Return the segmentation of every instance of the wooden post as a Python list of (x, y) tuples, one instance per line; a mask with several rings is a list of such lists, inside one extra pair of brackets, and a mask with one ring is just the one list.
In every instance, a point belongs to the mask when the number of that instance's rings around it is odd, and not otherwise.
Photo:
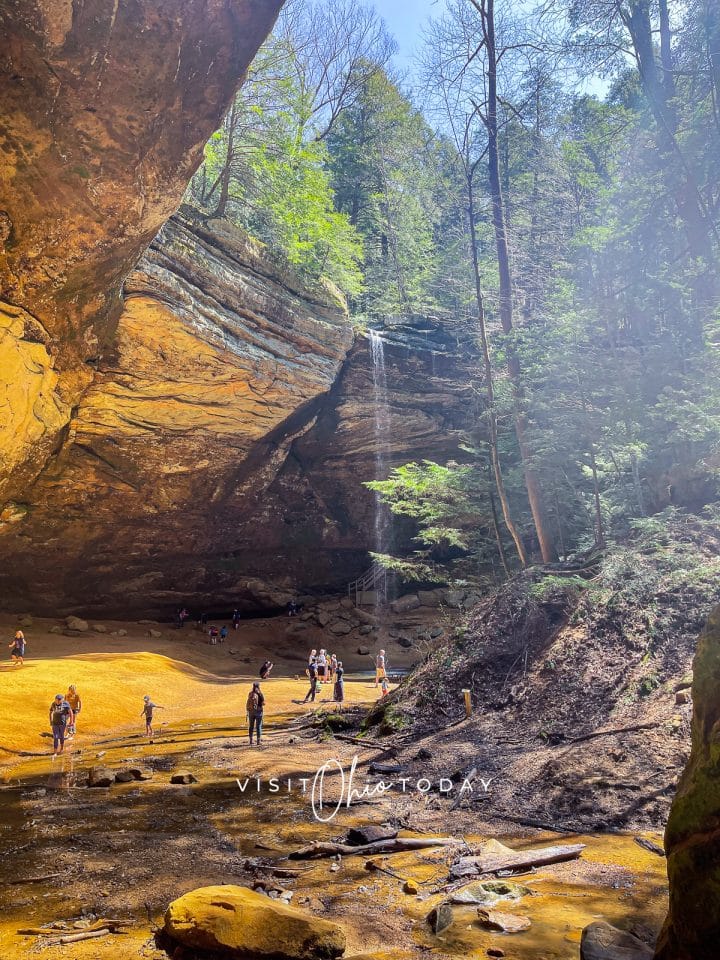
[(472, 714), (471, 694), (469, 689), (463, 689), (462, 691), (464, 698), (466, 718), (469, 718)]

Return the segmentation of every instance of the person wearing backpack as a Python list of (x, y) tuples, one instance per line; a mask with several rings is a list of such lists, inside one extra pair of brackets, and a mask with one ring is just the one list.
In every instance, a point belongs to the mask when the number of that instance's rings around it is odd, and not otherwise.
[(249, 741), (251, 746), (253, 741), (253, 730), (256, 730), (256, 741), (259, 746), (261, 742), (263, 719), (263, 714), (265, 698), (260, 688), (260, 682), (254, 682), (247, 699), (246, 708), (249, 726)]
[(58, 693), (51, 704), (49, 710), (49, 719), (53, 734), (53, 757), (64, 753), (65, 736), (65, 732), (68, 725), (74, 723), (74, 715), (69, 703), (64, 698), (62, 694)]

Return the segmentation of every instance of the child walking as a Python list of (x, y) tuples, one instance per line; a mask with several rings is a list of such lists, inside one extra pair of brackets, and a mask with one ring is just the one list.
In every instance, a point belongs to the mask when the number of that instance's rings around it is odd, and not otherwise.
[(153, 719), (153, 711), (156, 709), (165, 709), (165, 708), (152, 702), (149, 696), (145, 695), (143, 698), (144, 704), (140, 715), (145, 717), (146, 729), (146, 735), (152, 740), (154, 733), (152, 725)]
[(25, 638), (22, 630), (18, 629), (13, 640), (9, 645), (11, 652), (11, 660), (13, 664), (23, 666), (26, 646)]

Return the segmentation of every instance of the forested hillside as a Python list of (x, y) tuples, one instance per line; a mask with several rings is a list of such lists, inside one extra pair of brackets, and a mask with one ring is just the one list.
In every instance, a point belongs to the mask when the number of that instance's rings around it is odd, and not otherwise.
[(385, 561), (414, 576), (490, 574), (604, 545), (609, 533), (671, 504), (697, 508), (714, 498), (720, 457), (720, 390), (715, 372), (718, 356), (718, 205), (720, 201), (720, 28), (710, 0), (681, 5), (647, 0), (552, 2), (534, 10), (492, 0), (451, 0), (428, 27), (415, 70), (401, 77), (392, 68), (393, 41), (375, 10), (343, 0), (333, 6), (298, 0), (287, 7), (221, 127), (207, 146), (205, 162), (189, 189), (190, 200), (203, 210), (235, 220), (311, 276), (326, 274), (347, 294), (356, 323), (381, 328), (412, 317), (434, 317), (478, 357), (473, 388), (485, 412), (467, 438), (465, 464), (410, 464), (373, 484), (394, 510), (419, 521), (418, 552)]

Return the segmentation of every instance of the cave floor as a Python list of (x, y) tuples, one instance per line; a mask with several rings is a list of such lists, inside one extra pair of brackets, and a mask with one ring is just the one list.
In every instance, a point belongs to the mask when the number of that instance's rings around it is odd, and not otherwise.
[[(498, 908), (530, 917), (530, 930), (513, 936), (485, 931), (477, 924), (474, 907), (455, 907), (453, 924), (436, 937), (424, 919), (440, 900), (453, 852), (440, 848), (393, 854), (380, 860), (395, 876), (366, 869), (363, 855), (340, 860), (286, 861), (288, 852), (313, 840), (340, 839), (351, 825), (392, 821), (402, 829), (464, 838), (470, 846), (492, 835), (515, 847), (555, 842), (558, 835), (491, 821), (491, 802), (485, 817), (431, 788), (424, 793), (415, 779), (404, 789), (359, 798), (350, 806), (340, 804), (354, 759), (357, 788), (378, 784), (369, 763), (392, 759), (381, 747), (333, 738), (317, 715), (337, 711), (323, 686), (313, 712), (300, 702), (307, 687), (301, 675), (305, 651), (283, 639), (286, 624), (279, 620), (248, 623), (221, 648), (209, 646), (190, 631), (147, 638), (148, 626), (127, 625), (129, 637), (51, 635), (35, 626), (28, 630), (28, 662), (24, 668), (3, 667), (6, 719), (0, 738), (2, 817), (0, 824), (0, 956), (8, 959), (32, 956), (78, 960), (168, 957), (153, 937), (169, 901), (196, 887), (219, 883), (256, 884), (293, 891), (292, 904), (345, 926), (349, 954), (484, 956), (491, 946), (518, 960), (577, 959), (582, 927), (602, 918), (652, 939), (667, 911), (665, 861), (624, 834), (583, 836), (587, 847), (580, 860), (544, 868), (519, 879), (533, 894)], [(63, 757), (51, 760), (45, 735), (48, 702), (75, 681), (84, 700), (77, 737)], [(62, 920), (73, 923), (92, 917), (133, 919), (125, 933), (60, 947), (17, 931)], [(259, 663), (266, 650), (276, 663), (273, 678), (263, 685), (267, 700), (265, 743), (261, 748), (247, 746), (243, 706), (255, 668), (244, 667), (243, 657)], [(366, 661), (337, 642), (337, 651), (351, 667), (346, 688), (347, 709), (369, 706), (378, 695), (362, 669)], [(86, 786), (89, 767), (101, 765), (114, 769), (143, 768), (152, 778), (95, 789)], [(145, 692), (163, 706), (153, 744), (141, 734), (140, 708)], [(333, 758), (345, 773), (327, 776), (323, 811), (311, 806), (314, 774)], [(181, 771), (194, 775), (196, 782), (172, 785), (170, 777)], [(402, 893), (405, 878), (417, 882), (418, 896)]]

